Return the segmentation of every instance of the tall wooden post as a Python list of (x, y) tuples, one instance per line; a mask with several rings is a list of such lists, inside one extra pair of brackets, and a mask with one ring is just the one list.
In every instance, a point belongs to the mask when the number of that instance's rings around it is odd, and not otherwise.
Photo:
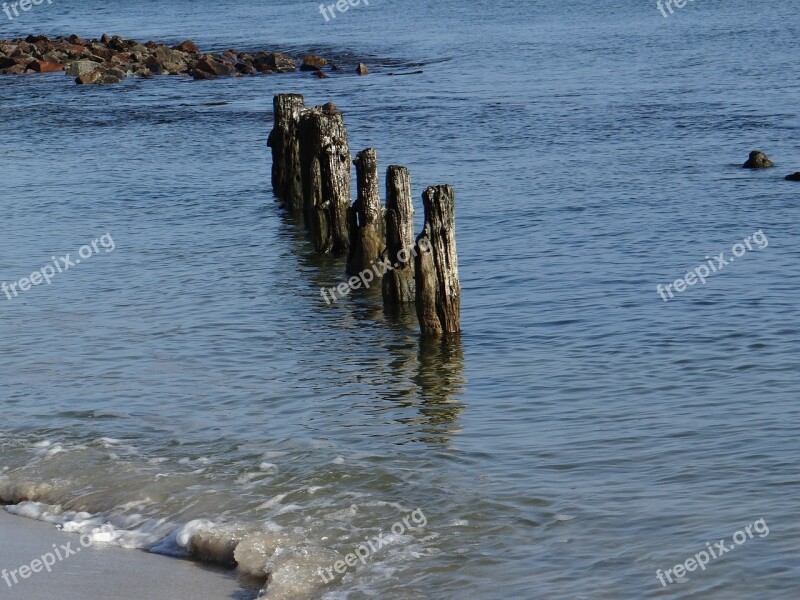
[(374, 263), (382, 256), (386, 248), (384, 219), (379, 192), (377, 153), (373, 148), (367, 148), (357, 154), (353, 162), (356, 167), (357, 181), (357, 198), (348, 212), (348, 219), (350, 247), (346, 270), (349, 275), (355, 275), (366, 269), (375, 269)]
[(414, 246), (413, 202), (412, 201), (410, 175), (406, 167), (393, 165), (388, 167), (386, 177), (386, 246), (388, 258), (398, 264), (397, 268), (384, 274), (382, 291), (385, 306), (394, 306), (415, 301), (414, 261), (412, 257)]
[(302, 95), (296, 94), (278, 94), (273, 97), (274, 127), (268, 139), (268, 145), (272, 150), (272, 183), (273, 191), (278, 198), (281, 205), (286, 207), (291, 214), (299, 214), (302, 209), (303, 196), (299, 152), (298, 126), (300, 113), (304, 110), (304, 99)]
[[(324, 253), (341, 253), (349, 248), (349, 236), (347, 224), (347, 212), (350, 205), (350, 190), (351, 160), (347, 134), (341, 113), (331, 103), (324, 106), (306, 110), (301, 113), (299, 121), (300, 159), (302, 177), (303, 209), (315, 249)], [(312, 180), (315, 174), (313, 165), (316, 160), (319, 167), (319, 181)]]
[(422, 335), (432, 336), (460, 332), (460, 287), (455, 235), (455, 193), (450, 185), (428, 187), (423, 194), (425, 221), (423, 232), (417, 237), (417, 255), (415, 259), (416, 307)]

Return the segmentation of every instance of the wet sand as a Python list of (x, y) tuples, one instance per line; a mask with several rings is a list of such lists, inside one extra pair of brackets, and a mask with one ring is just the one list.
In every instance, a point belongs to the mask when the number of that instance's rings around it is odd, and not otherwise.
[[(237, 582), (235, 574), (229, 571), (209, 569), (188, 561), (100, 544), (83, 548), (76, 534), (63, 533), (49, 524), (11, 515), (0, 508), (0, 577), (4, 568), (12, 585), (10, 589), (4, 578), (0, 578), (0, 596), (5, 600), (51, 600), (56, 597), (71, 600), (252, 600), (257, 596), (257, 590), (243, 589)], [(50, 572), (31, 573), (27, 579), (19, 577), (19, 569), (53, 550), (53, 544), (64, 545), (69, 544), (71, 549), (80, 551), (55, 563)], [(19, 583), (15, 584), (9, 574), (16, 569)]]

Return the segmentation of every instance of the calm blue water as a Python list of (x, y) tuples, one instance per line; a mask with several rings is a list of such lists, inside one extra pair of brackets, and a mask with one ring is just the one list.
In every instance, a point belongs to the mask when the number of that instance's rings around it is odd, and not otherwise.
[[(81, 88), (59, 74), (0, 78), (1, 200), (0, 281), (13, 282), (108, 232), (116, 245), (10, 302), (0, 297), (1, 497), (37, 499), (23, 511), (55, 522), (114, 523), (125, 546), (211, 558), (225, 556), (232, 540), (260, 550), (237, 557), (242, 572), (274, 572), (264, 598), (696, 599), (787, 599), (800, 588), (798, 310), (800, 188), (782, 177), (800, 169), (796, 5), (787, 1), (697, 0), (664, 19), (651, 1), (622, 6), (577, 0), (558, 3), (373, 1), (325, 23), (315, 2), (111, 2), (55, 0), (0, 26), (0, 38), (37, 32), (94, 36), (106, 33), (170, 42), (192, 37), (203, 49), (316, 51), (350, 67), (362, 59), (374, 70), (368, 78), (345, 73), (320, 82), (304, 73), (202, 82), (166, 77), (109, 87)], [(456, 188), (463, 336), (447, 346), (420, 343), (413, 321), (384, 317), (379, 297), (364, 293), (328, 308), (318, 292), (343, 280), (343, 261), (314, 256), (303, 232), (286, 219), (271, 196), (267, 147), (274, 93), (302, 92), (310, 105), (332, 101), (344, 112), (352, 150), (375, 146), (382, 164), (409, 165), (416, 199), (427, 184), (450, 183)], [(324, 585), (315, 574), (419, 507), (428, 525), (404, 533), (338, 582)], [(770, 241), (665, 304), (655, 290), (761, 229)], [(770, 529), (665, 590), (655, 576), (762, 517)], [(738, 167), (755, 147), (766, 151), (779, 168), (755, 173)]]

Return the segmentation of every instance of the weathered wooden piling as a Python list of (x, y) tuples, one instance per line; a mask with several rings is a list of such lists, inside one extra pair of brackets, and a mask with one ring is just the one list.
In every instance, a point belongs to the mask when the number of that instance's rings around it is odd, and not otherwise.
[(333, 104), (329, 103), (324, 106), (302, 111), (299, 118), (300, 165), (302, 178), (303, 210), (315, 249), (324, 253), (341, 253), (349, 248), (349, 235), (347, 223), (347, 212), (350, 205), (350, 192), (351, 160), (347, 134), (342, 116)]
[(414, 261), (412, 255), (414, 244), (413, 206), (409, 171), (406, 167), (393, 165), (388, 167), (386, 177), (386, 209), (385, 216), (387, 256), (398, 264), (397, 268), (384, 274), (382, 286), (384, 306), (394, 306), (415, 301)]
[[(352, 162), (356, 167), (357, 198), (351, 207), (351, 160), (348, 138), (341, 113), (331, 102), (321, 107), (305, 108), (302, 95), (281, 94), (274, 97), (275, 127), (268, 137), (273, 156), (272, 185), (277, 197), (290, 211), (303, 216), (316, 251), (326, 253), (347, 253), (346, 273), (354, 276), (368, 270), (374, 275), (383, 273), (382, 290), (385, 307), (397, 307), (414, 302), (421, 332), (425, 336), (440, 336), (460, 332), (460, 289), (455, 233), (455, 196), (450, 185), (428, 187), (422, 195), (425, 214), (424, 230), (415, 239), (410, 177), (408, 168), (390, 165), (386, 175), (386, 209), (382, 209), (379, 192), (377, 153), (372, 147), (359, 152)], [(375, 268), (381, 260), (385, 265)]]
[(273, 97), (274, 121), (274, 127), (269, 136), (268, 145), (272, 150), (272, 183), (273, 191), (281, 204), (287, 208), (290, 213), (297, 215), (302, 212), (303, 200), (302, 180), (300, 166), (298, 127), (300, 114), (305, 108), (303, 96), (298, 94), (278, 94)]
[(450, 185), (427, 187), (422, 197), (424, 206), (425, 220), (423, 231), (417, 238), (417, 253), (415, 260), (416, 308), (422, 334), (433, 336), (460, 332), (460, 288), (455, 233), (455, 193)]
[(348, 275), (355, 275), (366, 269), (375, 269), (374, 263), (385, 253), (386, 247), (384, 215), (379, 192), (377, 152), (373, 149), (367, 148), (357, 154), (353, 163), (356, 167), (357, 181), (357, 199), (348, 210), (348, 223), (350, 246), (346, 269)]

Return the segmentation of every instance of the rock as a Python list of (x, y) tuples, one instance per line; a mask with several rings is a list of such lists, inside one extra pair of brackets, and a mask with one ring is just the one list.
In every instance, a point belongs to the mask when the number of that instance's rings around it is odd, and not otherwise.
[(331, 71), (337, 72), (342, 70), (342, 68), (337, 65), (333, 63), (331, 63), (330, 66)]
[(260, 73), (273, 73), (275, 72), (273, 68), (270, 64), (261, 61), (261, 59), (257, 59), (252, 66)]
[(266, 62), (274, 71), (283, 72), (291, 72), (296, 70), (296, 63), (294, 59), (286, 54), (276, 52), (267, 54), (266, 58)]
[(100, 38), (99, 42), (105, 45), (108, 45), (112, 38), (107, 34), (103, 34)]
[(786, 176), (784, 180), (791, 181), (800, 181), (800, 171)]
[(96, 70), (100, 65), (99, 63), (88, 60), (80, 60), (67, 63), (65, 71), (67, 75), (77, 77)]
[(367, 66), (363, 63), (359, 63), (357, 67), (356, 72), (358, 75), (366, 75), (370, 73), (370, 72)]
[(217, 76), (211, 73), (199, 69), (195, 69), (190, 72), (195, 80), (202, 80), (215, 79)]
[(322, 66), (326, 66), (328, 63), (327, 59), (318, 56), (313, 54), (309, 54), (304, 56), (302, 64), (300, 68), (301, 71), (310, 71), (319, 70)]
[(244, 62), (239, 62), (235, 64), (235, 68), (237, 72), (243, 75), (256, 75), (257, 73), (256, 69), (252, 66)]
[(98, 69), (89, 73), (83, 74), (76, 79), (76, 84), (112, 84), (121, 83), (125, 76), (124, 72), (115, 68), (105, 68), (103, 69)]
[(20, 65), (24, 66), (28, 64), (30, 60), (20, 57), (4, 57), (0, 59), (0, 70), (5, 69), (11, 68), (15, 66)]
[(65, 69), (61, 64), (49, 62), (41, 60), (36, 60), (27, 65), (27, 68), (35, 72), (42, 73), (54, 72), (58, 71), (62, 71)]
[(85, 40), (84, 40), (75, 34), (73, 34), (69, 36), (68, 40), (71, 44), (85, 46), (86, 44)]
[(768, 159), (767, 155), (760, 151), (751, 151), (748, 159), (742, 166), (743, 168), (752, 169), (757, 169), (773, 167), (774, 163)]
[(326, 78), (330, 77), (322, 71), (318, 70), (315, 70), (312, 75), (320, 79)]
[[(214, 77), (233, 74), (236, 70), (234, 66), (208, 55), (206, 55), (197, 62), (193, 70), (196, 75), (197, 70), (199, 72), (211, 75)], [(201, 76), (199, 77), (195, 76), (195, 79), (206, 79), (209, 77)]]
[(105, 61), (110, 60), (114, 54), (114, 52), (106, 47), (102, 45), (98, 44), (90, 44), (88, 47), (92, 54), (93, 55), (98, 57)]
[(181, 43), (177, 45), (172, 47), (173, 50), (179, 51), (185, 53), (195, 54), (199, 54), (200, 52), (198, 48), (194, 42), (190, 40), (186, 40)]
[(55, 52), (48, 52), (42, 55), (41, 58), (42, 61), (54, 63), (58, 64), (62, 64), (66, 61), (67, 57), (66, 53), (54, 51)]
[(118, 51), (122, 51), (126, 49), (127, 45), (126, 41), (119, 36), (113, 36), (107, 45), (108, 48), (114, 50)]
[(182, 52), (170, 49), (165, 46), (162, 46), (155, 49), (154, 56), (158, 58), (163, 63), (186, 64), (186, 57)]

